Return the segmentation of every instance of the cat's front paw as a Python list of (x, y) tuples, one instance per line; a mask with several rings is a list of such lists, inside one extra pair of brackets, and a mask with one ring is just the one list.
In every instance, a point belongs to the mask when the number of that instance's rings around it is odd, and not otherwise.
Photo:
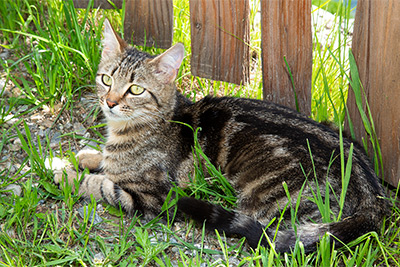
[(64, 184), (64, 180), (67, 184), (72, 186), (72, 192), (75, 192), (75, 188), (74, 183), (75, 185), (75, 180), (77, 180), (79, 179), (78, 175), (76, 171), (70, 168), (64, 168), (66, 169), (57, 170), (53, 170), (54, 176), (54, 182), (55, 184), (60, 186), (63, 187), (65, 183)]
[(103, 156), (101, 152), (96, 150), (82, 150), (80, 151), (79, 151), (77, 155), (76, 155), (79, 161), (79, 168), (83, 169), (87, 168), (88, 169), (92, 172), (97, 172), (101, 171), (101, 165), (103, 158)]

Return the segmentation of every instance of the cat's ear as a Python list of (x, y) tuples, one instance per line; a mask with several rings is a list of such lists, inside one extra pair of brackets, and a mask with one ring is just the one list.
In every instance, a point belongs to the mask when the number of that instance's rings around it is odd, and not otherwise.
[(156, 68), (155, 73), (164, 83), (169, 83), (174, 81), (175, 79), (185, 54), (184, 46), (180, 43), (177, 44), (170, 48), (162, 54), (151, 60), (151, 64), (155, 64)]
[(114, 30), (111, 25), (107, 18), (106, 20), (105, 18), (104, 25), (103, 38), (102, 42), (103, 46), (102, 57), (106, 57), (112, 55), (116, 55), (122, 53), (128, 45)]

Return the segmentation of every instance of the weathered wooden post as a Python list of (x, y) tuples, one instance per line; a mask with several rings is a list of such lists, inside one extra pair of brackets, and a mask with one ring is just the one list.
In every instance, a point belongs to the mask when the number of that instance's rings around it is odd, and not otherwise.
[[(373, 118), (382, 153), (384, 174), (385, 180), (396, 187), (400, 179), (400, 15), (400, 1), (396, 0), (358, 0), (355, 22), (352, 49), (358, 68), (360, 77)], [(354, 93), (349, 89), (348, 107), (350, 115), (354, 125), (356, 137), (360, 142), (365, 135), (365, 130), (355, 102)]]
[(159, 48), (168, 48), (172, 45), (173, 33), (173, 0), (126, 0), (126, 9), (124, 25), (125, 34), (124, 39), (132, 42), (136, 45), (143, 45), (151, 47), (153, 46)]
[(292, 74), (298, 102), (299, 110), (307, 115), (310, 115), (311, 109), (311, 89), (312, 67), (312, 40), (311, 17), (311, 0), (261, 0), (261, 9), (262, 53), (263, 81), (263, 89), (264, 99), (296, 109), (295, 97), (291, 80), (284, 58), (286, 58)]
[(249, 5), (249, 0), (190, 0), (191, 32), (191, 46), (192, 50), (191, 63), (192, 74), (197, 76), (240, 84), (246, 83), (249, 78), (249, 14), (250, 10)]

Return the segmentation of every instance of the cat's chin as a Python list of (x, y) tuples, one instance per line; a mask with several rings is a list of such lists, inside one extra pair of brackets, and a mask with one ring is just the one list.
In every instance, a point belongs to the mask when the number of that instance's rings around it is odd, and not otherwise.
[(113, 131), (120, 132), (126, 131), (125, 130), (133, 127), (134, 125), (131, 120), (124, 120), (121, 118), (117, 119), (113, 119), (107, 118), (107, 123), (108, 127)]
[(126, 118), (117, 114), (110, 112), (105, 112), (106, 117), (108, 122), (124, 122), (128, 123), (131, 119)]

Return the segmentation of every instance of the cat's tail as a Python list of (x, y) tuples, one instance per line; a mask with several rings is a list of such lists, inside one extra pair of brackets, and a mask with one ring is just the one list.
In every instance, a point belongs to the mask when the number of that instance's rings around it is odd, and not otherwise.
[(265, 235), (267, 235), (271, 242), (274, 240), (275, 248), (276, 252), (288, 252), (294, 248), (297, 238), (302, 242), (306, 253), (315, 251), (318, 243), (321, 237), (328, 232), (336, 239), (341, 241), (334, 244), (339, 248), (343, 244), (347, 243), (368, 232), (377, 230), (380, 220), (377, 216), (372, 216), (368, 211), (361, 214), (356, 214), (339, 222), (314, 224), (310, 223), (298, 225), (296, 233), (293, 229), (279, 229), (275, 237), (275, 229), (266, 229), (261, 223), (246, 215), (232, 211), (228, 211), (220, 206), (211, 204), (203, 201), (192, 198), (185, 197), (178, 200), (178, 209), (188, 215), (196, 221), (201, 223), (205, 222), (206, 229), (212, 230), (216, 229), (220, 232), (224, 232), (226, 236), (234, 236), (245, 237), (250, 247), (256, 248), (259, 244), (266, 247), (270, 246)]

